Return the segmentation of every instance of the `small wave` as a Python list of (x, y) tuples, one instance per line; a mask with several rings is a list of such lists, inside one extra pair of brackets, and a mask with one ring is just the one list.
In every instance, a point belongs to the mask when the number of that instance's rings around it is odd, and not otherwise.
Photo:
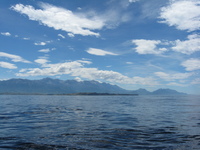
[(76, 147), (72, 147), (64, 145), (60, 145), (46, 144), (40, 144), (29, 142), (16, 142), (15, 145), (11, 146), (0, 146), (0, 148), (9, 149), (24, 150), (85, 150), (87, 149), (78, 148), (78, 146)]

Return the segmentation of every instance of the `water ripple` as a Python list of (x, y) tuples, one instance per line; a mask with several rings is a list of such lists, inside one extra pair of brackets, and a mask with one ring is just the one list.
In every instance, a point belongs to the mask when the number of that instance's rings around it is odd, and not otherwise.
[(196, 106), (200, 106), (199, 100), (192, 97), (181, 97), (181, 100), (176, 97), (163, 97), (159, 96), (155, 97), (151, 96), (125, 97), (118, 96), (112, 97), (103, 97), (85, 96), (81, 97), (65, 96), (7, 96), (3, 95), (0, 102), (1, 107), (0, 112), (0, 149), (4, 150), (94, 150), (103, 150), (101, 149), (117, 150), (181, 150), (200, 149), (200, 109)]

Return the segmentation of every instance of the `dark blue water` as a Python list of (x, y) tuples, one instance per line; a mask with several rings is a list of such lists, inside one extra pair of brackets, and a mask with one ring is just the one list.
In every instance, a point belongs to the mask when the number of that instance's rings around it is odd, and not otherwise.
[(32, 96), (0, 95), (0, 149), (4, 150), (98, 150), (102, 149), (123, 150), (141, 150), (183, 150), (200, 149), (200, 97), (196, 96), (109, 96)]

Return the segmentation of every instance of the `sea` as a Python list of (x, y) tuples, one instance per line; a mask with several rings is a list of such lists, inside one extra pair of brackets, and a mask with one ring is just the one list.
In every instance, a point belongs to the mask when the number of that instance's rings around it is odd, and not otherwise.
[(119, 96), (85, 96), (49, 95), (0, 95), (0, 150), (194, 150), (200, 150), (200, 96), (187, 95), (179, 96)]

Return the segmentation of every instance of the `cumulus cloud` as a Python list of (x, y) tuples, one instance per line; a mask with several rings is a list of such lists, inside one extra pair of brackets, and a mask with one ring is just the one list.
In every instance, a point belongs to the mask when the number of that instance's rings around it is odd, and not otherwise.
[(172, 47), (173, 50), (181, 53), (188, 54), (188, 55), (198, 51), (200, 51), (200, 35), (196, 34), (193, 34), (188, 36), (188, 40), (183, 41), (177, 40), (175, 42), (175, 46)]
[(137, 40), (132, 40), (132, 43), (136, 45), (137, 47), (135, 49), (137, 53), (142, 54), (160, 54), (166, 51), (167, 51), (167, 49), (163, 47), (162, 48), (158, 48), (158, 45), (164, 44), (159, 40), (151, 40), (139, 39), (135, 39)]
[(132, 77), (132, 78), (125, 76), (120, 73), (112, 71), (104, 70), (100, 70), (96, 68), (87, 68), (84, 66), (92, 63), (90, 61), (82, 60), (79, 60), (75, 61), (62, 63), (52, 64), (46, 64), (42, 66), (44, 68), (32, 68), (19, 70), (21, 71), (15, 75), (20, 76), (51, 76), (67, 74), (76, 77), (83, 78), (93, 80), (102, 80), (111, 82), (116, 83), (129, 84), (133, 84), (152, 85), (156, 85), (158, 84), (153, 78), (149, 77), (145, 78), (141, 77)]
[(1, 61), (0, 63), (0, 67), (10, 69), (17, 69), (17, 66), (14, 64), (13, 64), (6, 62)]
[(194, 53), (200, 51), (200, 35), (198, 34), (192, 34), (187, 37), (188, 40), (182, 41), (178, 39), (179, 40), (171, 41), (166, 41), (154, 40), (150, 40), (140, 39), (132, 40), (132, 43), (136, 45), (135, 49), (137, 53), (142, 54), (161, 54), (169, 50), (165, 47), (167, 46), (170, 47), (171, 50), (181, 53), (189, 55)]
[(10, 58), (13, 62), (17, 62), (30, 63), (30, 61), (24, 59), (20, 56), (6, 53), (4, 52), (0, 52), (0, 57)]
[[(18, 73), (17, 76), (51, 76), (65, 74), (70, 74), (72, 71), (72, 69), (76, 69), (81, 67), (83, 66), (81, 62), (77, 61), (73, 61), (75, 62), (69, 62), (53, 64), (45, 64), (45, 66), (43, 62), (42, 68), (43, 67), (42, 69), (38, 68), (32, 68), (24, 70), (23, 69), (23, 73)], [(38, 60), (40, 61), (35, 61), (38, 63), (42, 63), (42, 60)], [(20, 72), (22, 72), (21, 70)]]
[(170, 81), (179, 80), (186, 79), (194, 74), (192, 73), (180, 73), (170, 74), (163, 72), (155, 72), (154, 74), (160, 78), (166, 81)]
[(200, 59), (192, 58), (190, 59), (185, 61), (181, 63), (182, 66), (186, 68), (187, 72), (188, 71), (200, 70)]
[(8, 32), (1, 32), (1, 35), (7, 36), (11, 36), (12, 35)]
[(199, 30), (200, 28), (200, 1), (196, 0), (178, 0), (180, 1), (171, 0), (171, 3), (167, 7), (163, 7), (161, 10), (160, 18), (164, 20), (160, 21), (161, 23), (165, 23), (169, 25), (170, 26), (175, 26), (177, 29), (182, 30), (186, 30), (190, 31)]
[(85, 51), (89, 53), (89, 54), (101, 56), (110, 55), (119, 55), (117, 54), (103, 50), (94, 48), (90, 48), (87, 50)]
[(42, 49), (37, 52), (40, 52), (46, 53), (50, 52), (50, 49), (46, 48), (48, 49)]
[(62, 30), (70, 33), (83, 35), (86, 36), (90, 35), (99, 36), (99, 33), (93, 32), (92, 30), (102, 29), (106, 24), (105, 25), (105, 20), (100, 17), (99, 17), (94, 14), (76, 14), (69, 10), (51, 5), (49, 4), (43, 3), (40, 5), (42, 9), (36, 9), (33, 7), (29, 5), (17, 4), (16, 5), (11, 7), (11, 9), (22, 14), (24, 14), (28, 16), (30, 20), (33, 20), (38, 21), (42, 24), (55, 29), (56, 30)]

